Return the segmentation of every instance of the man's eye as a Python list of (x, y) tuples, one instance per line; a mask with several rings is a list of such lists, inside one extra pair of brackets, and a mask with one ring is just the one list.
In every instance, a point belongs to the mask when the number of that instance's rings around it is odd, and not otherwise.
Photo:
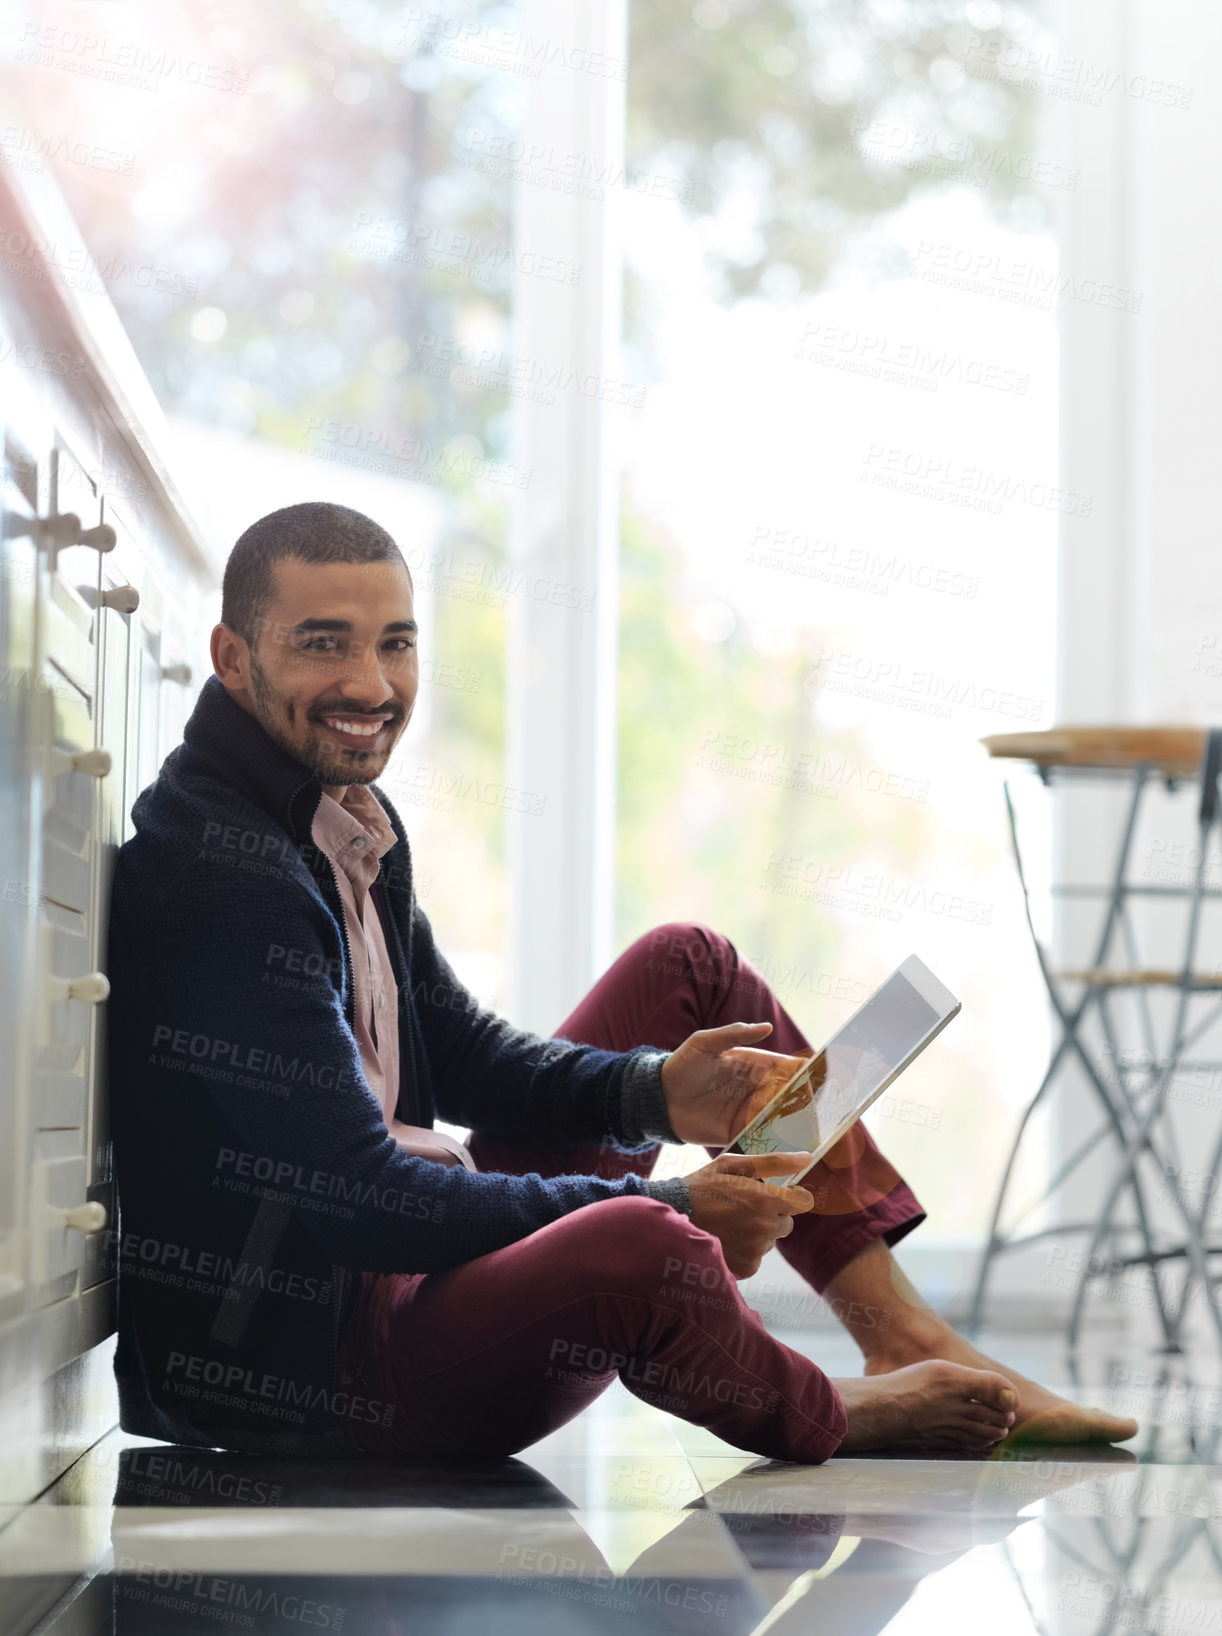
[(317, 636), (303, 641), (300, 645), (303, 651), (334, 651), (337, 644), (337, 638), (330, 636)]

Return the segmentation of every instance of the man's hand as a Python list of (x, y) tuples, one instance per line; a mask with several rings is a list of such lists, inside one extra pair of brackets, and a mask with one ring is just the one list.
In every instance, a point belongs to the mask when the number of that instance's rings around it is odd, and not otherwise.
[(720, 1240), (728, 1269), (737, 1280), (756, 1273), (765, 1252), (793, 1229), (793, 1215), (813, 1209), (813, 1196), (800, 1185), (782, 1188), (768, 1185), (761, 1178), (795, 1174), (809, 1162), (808, 1154), (722, 1155), (685, 1178), (692, 1200), (691, 1221)]
[[(672, 1128), (682, 1141), (725, 1148), (812, 1053), (783, 1055), (752, 1048), (772, 1031), (770, 1022), (751, 1024), (737, 1023), (695, 1032), (667, 1058), (662, 1067), (662, 1081)], [(812, 1094), (807, 1088), (795, 1106), (804, 1106)]]

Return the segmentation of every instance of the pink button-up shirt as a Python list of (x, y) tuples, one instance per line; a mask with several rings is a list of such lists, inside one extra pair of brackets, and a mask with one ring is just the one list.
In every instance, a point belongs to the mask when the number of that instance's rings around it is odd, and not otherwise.
[(334, 865), (352, 960), (354, 995), (354, 1029), (365, 1078), (379, 1100), (387, 1128), (404, 1149), (448, 1166), (458, 1163), (473, 1171), (475, 1162), (462, 1144), (443, 1133), (399, 1124), (396, 1119), (399, 1080), (398, 993), (379, 910), (369, 892), (379, 873), (381, 858), (397, 841), (385, 811), (367, 786), (350, 785), (341, 804), (324, 791), (312, 827), (312, 840)]
[(399, 1047), (397, 1021), (397, 989), (379, 913), (368, 894), (378, 875), (381, 858), (397, 840), (384, 810), (367, 786), (348, 786), (342, 804), (324, 791), (312, 827), (312, 839), (334, 864), (352, 958), (354, 993), (354, 1029), (367, 1082), (380, 1100), (387, 1125), (395, 1118), (399, 1078)]

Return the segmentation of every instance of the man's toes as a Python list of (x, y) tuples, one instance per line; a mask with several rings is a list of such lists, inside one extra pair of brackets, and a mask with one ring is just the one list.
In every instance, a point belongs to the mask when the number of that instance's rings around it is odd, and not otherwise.
[(1014, 1436), (1024, 1441), (1063, 1444), (1098, 1442), (1120, 1442), (1136, 1435), (1139, 1428), (1135, 1421), (1127, 1417), (1114, 1416), (1102, 1411), (1086, 1409), (1067, 1402), (1042, 1410), (1022, 1420), (1015, 1428)]
[(950, 1424), (954, 1429), (974, 1438), (978, 1443), (994, 1443), (1002, 1440), (1008, 1434), (1009, 1426), (984, 1417), (967, 1414), (963, 1414), (954, 1417)]
[(934, 1446), (947, 1449), (964, 1450), (981, 1450), (995, 1448), (1003, 1438), (998, 1432), (976, 1427), (956, 1425), (944, 1429)]
[(1111, 1442), (1122, 1442), (1136, 1436), (1139, 1430), (1138, 1422), (1130, 1417), (1114, 1415), (1106, 1411), (1095, 1410), (1091, 1415), (1094, 1433), (1100, 1440)]
[(1018, 1405), (1018, 1395), (1012, 1383), (999, 1373), (988, 1371), (966, 1370), (971, 1379), (970, 1395), (980, 1403), (1003, 1414), (1007, 1414), (1016, 1410)]

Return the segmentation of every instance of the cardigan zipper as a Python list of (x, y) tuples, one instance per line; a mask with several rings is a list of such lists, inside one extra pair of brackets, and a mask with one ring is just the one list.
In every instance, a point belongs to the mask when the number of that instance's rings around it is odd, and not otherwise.
[[(332, 1326), (332, 1358), (331, 1381), (333, 1390), (337, 1392), (339, 1385), (339, 1374), (341, 1319), (344, 1290), (344, 1267), (334, 1262), (335, 1305)], [(328, 857), (328, 863), (340, 911), (339, 916), (342, 944), (347, 962), (349, 978), (350, 1012), (348, 1016), (349, 1024), (355, 1034), (355, 970), (346, 928), (346, 921), (335, 866)]]
[[(344, 1269), (340, 1264), (333, 1262), (334, 1311), (331, 1326), (331, 1369), (330, 1380), (333, 1391), (338, 1390), (339, 1378), (340, 1342), (343, 1300), (345, 1292)], [(346, 1008), (347, 1019), (355, 1034), (355, 971), (335, 866), (328, 856), (327, 861), (336, 900), (339, 907), (339, 927), (349, 978), (349, 1004)], [(288, 833), (295, 834), (292, 816), (292, 808), (297, 798), (312, 780), (308, 780), (300, 785), (288, 799), (286, 811)]]

